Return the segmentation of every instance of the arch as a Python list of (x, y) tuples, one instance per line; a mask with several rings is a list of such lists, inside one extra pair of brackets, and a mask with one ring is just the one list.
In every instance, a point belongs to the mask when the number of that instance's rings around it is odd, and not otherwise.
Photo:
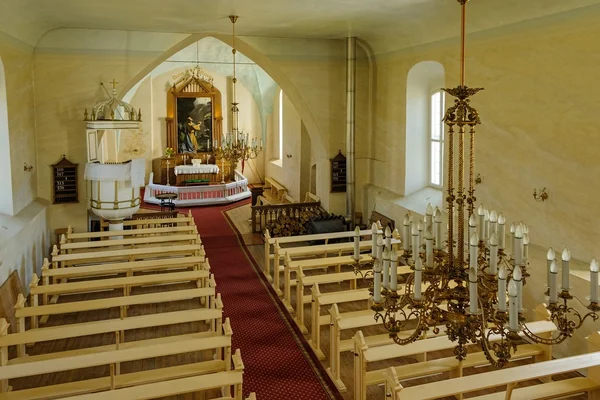
[(434, 92), (445, 86), (445, 73), (443, 65), (435, 61), (422, 61), (413, 66), (409, 71), (407, 77), (406, 96), (406, 133), (405, 196), (429, 186), (429, 160), (430, 96)]
[[(236, 37), (236, 49), (253, 61), (272, 77), (273, 79), (285, 93), (296, 109), (301, 118), (304, 122), (309, 136), (313, 145), (313, 150), (317, 158), (328, 159), (327, 151), (328, 146), (326, 146), (317, 124), (303, 99), (294, 85), (287, 77), (284, 72), (280, 70), (268, 56), (262, 53), (245, 41), (243, 37)], [(211, 36), (231, 46), (231, 37), (215, 34), (200, 33), (191, 35), (177, 44), (165, 51), (130, 80), (123, 89), (122, 93), (128, 93), (138, 82), (142, 80), (153, 70), (164, 61), (176, 53), (199, 40), (205, 37)]]
[(0, 57), (0, 186), (3, 190), (0, 190), (0, 213), (13, 216), (14, 212), (12, 190), (12, 181), (11, 160), (10, 156), (8, 114), (5, 72), (4, 65)]

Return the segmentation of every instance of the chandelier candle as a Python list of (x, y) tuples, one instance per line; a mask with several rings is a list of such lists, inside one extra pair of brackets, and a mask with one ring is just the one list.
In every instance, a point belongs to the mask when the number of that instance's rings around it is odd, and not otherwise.
[(433, 249), (433, 239), (434, 239), (431, 227), (428, 227), (425, 234), (426, 246), (426, 262), (425, 266), (428, 268), (433, 268), (433, 254), (434, 256)]
[(501, 265), (498, 274), (498, 310), (506, 313), (506, 283), (507, 273), (505, 265)]
[(357, 226), (355, 229), (354, 242), (354, 260), (358, 262), (360, 258), (360, 227)]
[(440, 250), (442, 249), (442, 215), (440, 210), (436, 206), (436, 210), (434, 214), (435, 228), (434, 240), (435, 242), (435, 249)]
[(377, 259), (382, 260), (384, 243), (383, 240), (382, 236), (381, 234), (377, 234), (377, 244), (376, 255)]
[[(477, 314), (478, 310), (478, 305), (477, 282), (477, 269), (470, 267), (469, 270), (469, 312), (472, 314)], [(473, 238), (477, 238), (475, 235)]]
[(598, 277), (599, 265), (597, 259), (592, 259), (590, 266), (590, 302), (594, 303), (598, 303)]
[(489, 269), (489, 273), (493, 275), (497, 275), (498, 255), (498, 247), (497, 242), (498, 244), (496, 232), (492, 232), (489, 240), (490, 248)]
[(510, 299), (509, 320), (509, 329), (514, 332), (518, 331), (518, 311), (517, 306), (518, 308), (517, 301), (517, 286), (514, 280), (511, 280), (508, 285), (508, 291)]
[(391, 246), (392, 234), (391, 230), (389, 226), (387, 226), (385, 230), (385, 246), (388, 251), (391, 251)]
[(494, 233), (498, 234), (498, 227), (497, 223), (498, 219), (498, 216), (495, 210), (493, 210), (489, 213), (490, 233), (489, 231), (490, 238), (492, 233)]
[(397, 290), (398, 282), (398, 269), (397, 271), (398, 263), (398, 253), (392, 249), (391, 254), (391, 265), (390, 284), (390, 288), (393, 292)]
[[(418, 239), (418, 248), (420, 248), (420, 247), (423, 242), (424, 235), (423, 237), (424, 226), (423, 221), (418, 221), (417, 226), (419, 236)], [(419, 251), (418, 249), (417, 251)]]
[(556, 260), (552, 260), (551, 262), (550, 269), (550, 283), (549, 298), (549, 302), (552, 304), (556, 304), (558, 299), (557, 288), (557, 279), (558, 269), (557, 265)]
[(511, 223), (510, 227), (511, 243), (511, 250), (514, 256), (516, 245), (516, 240), (515, 236), (516, 226), (514, 223)]
[(478, 266), (478, 248), (479, 238), (477, 234), (476, 233), (470, 236), (470, 242), (469, 264), (469, 269), (474, 269), (476, 270)]
[(477, 219), (475, 216), (475, 214), (471, 214), (471, 215), (469, 218), (469, 223), (468, 221), (469, 229), (468, 234), (469, 239), (474, 234), (478, 234), (477, 223)]
[(528, 264), (529, 256), (529, 238), (528, 233), (524, 233), (523, 236), (523, 248), (522, 265), (526, 266)]
[(388, 289), (391, 287), (389, 285), (390, 281), (390, 252), (387, 247), (383, 251), (383, 288)]
[(376, 223), (373, 223), (372, 226), (371, 233), (372, 239), (372, 243), (371, 256), (374, 258), (378, 257), (377, 256), (377, 244), (378, 228)]
[(513, 255), (515, 266), (521, 265), (522, 259), (522, 252), (523, 234), (521, 225), (517, 225), (515, 230), (513, 244), (514, 242), (513, 249)]
[(381, 297), (381, 269), (382, 271), (381, 259), (376, 259), (374, 263), (374, 302), (377, 303), (381, 303), (382, 298)]
[(425, 219), (425, 230), (426, 230), (433, 227), (433, 215), (434, 211), (432, 206), (429, 202), (426, 208)]
[(484, 217), (484, 227), (483, 232), (484, 230), (484, 235), (483, 240), (487, 243), (488, 239), (489, 241), (490, 227), (490, 223), (489, 212), (486, 208), (485, 210)]
[(551, 272), (550, 272), (552, 261), (554, 261), (556, 257), (555, 258), (555, 253), (553, 249), (549, 247), (547, 254), (547, 287), (550, 288), (551, 286), (551, 275), (550, 277)]
[(506, 221), (504, 216), (501, 212), (498, 216), (498, 247), (501, 251), (505, 249), (505, 225)]
[(485, 224), (485, 208), (483, 204), (480, 204), (477, 210), (478, 216), (479, 216), (478, 227), (477, 225), (478, 230), (477, 235), (483, 240), (484, 236)]
[(403, 240), (403, 247), (404, 251), (409, 251), (410, 249), (410, 218), (408, 214), (408, 213), (404, 215), (403, 224), (403, 232), (402, 236)]
[(412, 257), (413, 263), (417, 264), (416, 263), (419, 258), (419, 234), (417, 226), (413, 224), (411, 228), (412, 238)]
[(521, 267), (517, 265), (514, 269), (513, 272), (513, 280), (516, 284), (517, 292), (517, 306), (519, 312), (523, 312), (522, 299), (522, 283), (523, 285), (522, 278), (522, 274)]
[(415, 264), (415, 269), (414, 290), (414, 299), (416, 300), (420, 300), (421, 298), (422, 272), (422, 266), (420, 258), (417, 258), (417, 260)]
[(562, 290), (568, 292), (569, 290), (569, 262), (571, 258), (571, 254), (569, 250), (565, 248), (562, 253)]

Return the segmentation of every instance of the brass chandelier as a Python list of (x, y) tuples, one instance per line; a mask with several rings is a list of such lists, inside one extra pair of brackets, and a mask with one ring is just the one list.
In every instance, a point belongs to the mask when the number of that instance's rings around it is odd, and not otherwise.
[[(468, 345), (475, 344), (480, 345), (488, 361), (496, 368), (503, 367), (510, 359), (523, 337), (532, 342), (546, 345), (559, 344), (569, 337), (589, 318), (598, 320), (598, 262), (593, 260), (590, 267), (591, 280), (589, 312), (583, 316), (568, 304), (572, 297), (569, 291), (569, 267), (570, 253), (566, 248), (562, 254), (562, 287), (559, 291), (557, 280), (558, 268), (552, 248), (548, 252), (548, 314), (558, 331), (551, 337), (541, 337), (530, 331), (525, 323), (522, 295), (528, 272), (528, 227), (522, 223), (510, 225), (512, 255), (507, 253), (505, 239), (506, 220), (501, 213), (489, 212), (481, 205), (475, 211), (474, 170), (475, 127), (481, 123), (478, 111), (470, 105), (471, 97), (484, 88), (469, 88), (465, 83), (465, 29), (467, 0), (458, 0), (461, 6), (461, 33), (460, 82), (457, 87), (443, 90), (454, 98), (454, 103), (445, 113), (443, 121), (448, 127), (448, 183), (446, 203), (448, 217), (447, 240), (442, 240), (442, 212), (428, 205), (424, 221), (413, 222), (407, 214), (403, 224), (403, 251), (392, 251), (390, 229), (386, 229), (385, 235), (373, 236), (372, 256), (374, 261), (365, 274), (359, 262), (358, 229), (355, 236), (354, 257), (357, 261), (355, 269), (363, 275), (373, 274), (373, 307), (376, 321), (380, 319), (394, 341), (402, 346), (416, 341), (428, 331), (438, 334), (443, 329), (450, 340), (456, 343), (454, 353), (459, 361), (466, 358)], [(411, 273), (399, 288), (396, 266), (399, 256), (412, 269)], [(468, 141), (468, 180), (465, 184), (465, 147)]]
[(244, 132), (239, 129), (239, 110), (236, 98), (236, 85), (237, 81), (236, 74), (236, 55), (237, 51), (235, 47), (235, 26), (238, 16), (230, 15), (229, 18), (232, 23), (232, 51), (233, 57), (232, 104), (231, 110), (232, 116), (232, 124), (231, 131), (223, 135), (220, 149), (222, 157), (231, 163), (232, 175), (232, 179), (234, 179), (234, 171), (239, 161), (242, 161), (242, 173), (245, 161), (256, 158), (262, 150), (262, 139), (252, 138), (250, 141), (249, 134)]

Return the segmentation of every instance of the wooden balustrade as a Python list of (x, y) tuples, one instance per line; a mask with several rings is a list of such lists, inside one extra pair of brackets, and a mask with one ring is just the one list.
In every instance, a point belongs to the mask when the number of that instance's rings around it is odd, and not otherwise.
[[(326, 213), (326, 211), (321, 205), (320, 201), (315, 202), (293, 203), (286, 204), (262, 205), (252, 206), (251, 219), (252, 229), (254, 233), (263, 232), (267, 225), (268, 224), (276, 223), (280, 217), (287, 216), (299, 219), (302, 214), (319, 214)], [(287, 232), (277, 232), (271, 231), (272, 236), (288, 236), (291, 234)]]

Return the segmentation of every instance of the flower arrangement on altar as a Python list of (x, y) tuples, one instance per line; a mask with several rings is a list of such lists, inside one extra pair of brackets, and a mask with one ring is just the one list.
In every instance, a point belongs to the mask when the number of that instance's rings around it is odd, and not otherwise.
[(165, 156), (169, 158), (171, 158), (175, 153), (174, 149), (170, 147), (167, 147), (165, 150)]

